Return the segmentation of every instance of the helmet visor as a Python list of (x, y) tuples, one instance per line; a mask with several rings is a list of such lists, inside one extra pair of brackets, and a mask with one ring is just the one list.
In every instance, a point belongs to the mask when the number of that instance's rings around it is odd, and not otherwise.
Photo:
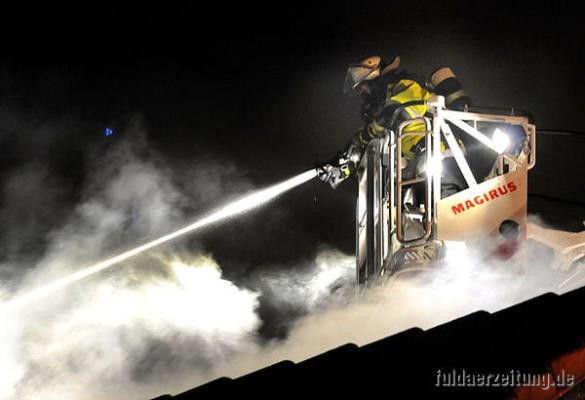
[(350, 95), (358, 95), (356, 90), (359, 84), (367, 80), (373, 79), (380, 75), (380, 69), (379, 71), (380, 61), (379, 57), (373, 57), (360, 63), (350, 65), (347, 71), (345, 78), (343, 90), (344, 94)]

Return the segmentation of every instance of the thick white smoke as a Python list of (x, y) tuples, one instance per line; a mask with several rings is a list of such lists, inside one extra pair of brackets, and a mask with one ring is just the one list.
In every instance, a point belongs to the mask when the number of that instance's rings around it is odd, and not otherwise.
[(142, 259), (140, 263), (162, 268), (166, 276), (152, 277), (141, 281), (131, 274), (103, 280), (87, 286), (82, 293), (67, 293), (58, 301), (45, 301), (23, 316), (10, 316), (2, 322), (10, 327), (3, 335), (0, 351), (7, 352), (9, 364), (3, 368), (12, 374), (12, 379), (3, 381), (3, 398), (34, 399), (94, 399), (105, 398), (115, 393), (123, 394), (123, 398), (146, 398), (162, 379), (172, 379), (173, 373), (187, 369), (199, 374), (210, 366), (228, 358), (232, 353), (253, 345), (255, 334), (260, 322), (255, 312), (258, 294), (250, 291), (237, 288), (234, 284), (221, 278), (221, 270), (211, 258), (199, 256), (192, 259), (170, 259), (158, 258)]
[[(526, 258), (517, 257), (504, 262), (500, 261), (492, 262), (482, 261), (475, 255), (458, 246), (448, 255), (446, 263), (436, 271), (413, 278), (393, 281), (389, 285), (371, 290), (357, 302), (336, 302), (325, 308), (320, 308), (295, 322), (289, 333), (287, 340), (271, 343), (255, 354), (240, 354), (227, 363), (218, 366), (213, 377), (218, 377), (223, 375), (236, 377), (285, 359), (300, 361), (346, 343), (365, 344), (413, 327), (427, 329), (479, 310), (494, 312), (547, 292), (562, 292), (557, 285), (564, 280), (561, 273), (549, 269), (550, 257), (545, 251), (532, 244), (527, 250)], [(330, 259), (333, 265), (353, 265), (353, 257), (338, 253)], [(584, 278), (573, 287), (585, 286)]]
[[(287, 278), (281, 275), (263, 277), (272, 290), (279, 290), (283, 295), (280, 301), (303, 305), (309, 312), (293, 324), (286, 339), (263, 344), (260, 348), (235, 354), (226, 362), (217, 364), (206, 374), (189, 377), (183, 381), (177, 380), (177, 392), (220, 376), (236, 377), (285, 359), (300, 361), (340, 345), (351, 342), (361, 345), (413, 327), (429, 328), (479, 310), (494, 312), (547, 292), (559, 292), (558, 285), (563, 279), (559, 272), (550, 270), (547, 265), (551, 260), (543, 249), (530, 245), (526, 260), (520, 256), (504, 262), (492, 262), (480, 261), (476, 255), (470, 254), (460, 247), (451, 252), (445, 265), (433, 273), (422, 275), (416, 279), (398, 280), (385, 287), (372, 290), (356, 303), (352, 301), (353, 257), (329, 250), (317, 257), (316, 264), (321, 266), (310, 275), (291, 275)], [(311, 289), (311, 282), (323, 282)], [(580, 286), (585, 285), (585, 280), (574, 284)], [(334, 274), (338, 279), (329, 279)]]
[(263, 292), (272, 294), (272, 301), (278, 305), (284, 306), (300, 307), (304, 313), (312, 313), (334, 305), (346, 304), (349, 297), (348, 292), (355, 279), (355, 259), (338, 251), (329, 249), (324, 249), (317, 254), (315, 260), (305, 265), (301, 265), (293, 270), (263, 274), (256, 278)]

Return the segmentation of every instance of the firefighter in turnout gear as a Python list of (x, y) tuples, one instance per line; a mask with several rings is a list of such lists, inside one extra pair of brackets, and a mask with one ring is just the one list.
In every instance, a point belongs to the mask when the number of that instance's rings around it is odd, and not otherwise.
[[(410, 72), (399, 70), (401, 59), (397, 56), (386, 62), (380, 56), (373, 56), (349, 66), (345, 80), (344, 93), (362, 97), (361, 115), (364, 125), (358, 131), (342, 153), (331, 162), (319, 168), (319, 178), (335, 188), (343, 181), (353, 174), (370, 140), (384, 136), (386, 129), (396, 129), (400, 123), (427, 114), (427, 102), (434, 93), (445, 97), (447, 108), (461, 110), (471, 102), (450, 68), (440, 68), (433, 73), (428, 81)], [(423, 153), (424, 134), (406, 136), (402, 142), (402, 156), (410, 166), (416, 166), (416, 159)], [(409, 125), (403, 132), (425, 132), (423, 123)]]

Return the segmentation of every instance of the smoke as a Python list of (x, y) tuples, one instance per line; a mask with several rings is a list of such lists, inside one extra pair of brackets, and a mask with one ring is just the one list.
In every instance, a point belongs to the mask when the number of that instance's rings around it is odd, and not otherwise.
[[(239, 354), (228, 363), (217, 366), (213, 377), (226, 376), (235, 377), (286, 359), (298, 362), (346, 343), (363, 345), (413, 327), (427, 329), (480, 310), (494, 312), (548, 292), (564, 292), (559, 286), (569, 275), (574, 277), (573, 288), (585, 286), (584, 267), (580, 267), (581, 275), (567, 274), (549, 269), (553, 254), (534, 243), (527, 243), (516, 255), (507, 261), (479, 258), (478, 253), (452, 243), (445, 262), (437, 268), (414, 277), (392, 280), (387, 285), (370, 290), (358, 302), (346, 301), (328, 303), (326, 307), (318, 308), (291, 324), (286, 340), (273, 342), (263, 346), (262, 350), (251, 354)], [(330, 259), (333, 265), (351, 265), (354, 261), (353, 257), (338, 253)]]
[[(348, 342), (364, 344), (414, 326), (428, 328), (480, 309), (494, 311), (554, 289), (561, 277), (545, 267), (552, 260), (546, 250), (528, 248), (529, 264), (514, 259), (493, 265), (457, 246), (446, 263), (437, 272), (408, 280), (398, 280), (385, 287), (372, 290), (356, 304), (354, 288), (354, 257), (326, 247), (289, 265), (260, 266), (235, 280), (199, 238), (189, 238), (140, 256), (17, 311), (1, 314), (0, 338), (0, 399), (101, 399), (108, 398), (147, 399), (163, 393), (176, 393), (220, 376), (237, 376), (285, 359), (298, 361)], [(139, 124), (131, 136), (102, 154), (91, 154), (78, 200), (64, 207), (56, 207), (63, 192), (58, 176), (48, 169), (26, 167), (13, 172), (4, 186), (1, 215), (8, 216), (14, 210), (23, 210), (18, 180), (23, 176), (32, 207), (17, 238), (30, 241), (39, 235), (33, 228), (38, 221), (44, 228), (43, 244), (25, 258), (16, 256), (29, 253), (13, 239), (13, 254), (1, 260), (0, 301), (5, 301), (30, 289), (62, 277), (91, 262), (181, 226), (199, 212), (255, 188), (242, 170), (222, 160), (197, 160), (190, 166), (173, 164), (151, 150)], [(226, 239), (273, 250), (290, 245), (272, 240), (269, 234), (251, 242), (249, 231)], [(293, 221), (282, 214), (278, 229), (287, 229)], [(20, 219), (4, 219), (17, 228)], [(42, 195), (41, 185), (49, 187), (49, 193)], [(532, 265), (529, 273), (523, 269), (523, 265)]]
[(262, 274), (254, 278), (259, 285), (263, 294), (272, 298), (271, 303), (279, 309), (290, 307), (298, 307), (302, 313), (307, 314), (322, 310), (334, 304), (345, 304), (348, 287), (352, 286), (355, 279), (355, 259), (335, 250), (324, 248), (317, 255), (314, 260), (304, 265), (298, 265), (293, 269), (274, 273)]
[[(25, 399), (39, 398), (92, 399), (107, 398), (109, 393), (127, 393), (126, 398), (140, 398), (150, 394), (146, 387), (163, 378), (170, 379), (175, 372), (188, 369), (192, 372), (203, 371), (211, 365), (227, 358), (229, 354), (253, 344), (255, 331), (260, 322), (254, 311), (257, 306), (257, 293), (237, 288), (234, 284), (221, 278), (221, 273), (216, 263), (210, 258), (199, 256), (189, 260), (161, 257), (140, 260), (141, 267), (146, 264), (152, 269), (161, 268), (161, 277), (139, 280), (135, 274), (103, 280), (85, 288), (83, 293), (67, 293), (61, 301), (49, 301), (27, 313), (25, 319), (7, 320), (19, 328), (17, 359), (24, 360), (25, 369), (19, 369), (18, 383), (14, 388), (14, 398)], [(14, 384), (15, 375), (12, 382), (3, 381), (4, 385)]]
[[(114, 393), (129, 398), (145, 398), (165, 388), (171, 389), (179, 376), (205, 375), (232, 355), (259, 346), (258, 330), (263, 322), (258, 313), (261, 292), (244, 288), (224, 278), (216, 261), (205, 253), (199, 241), (191, 239), (174, 242), (171, 246), (126, 262), (117, 269), (103, 272), (89, 280), (80, 282), (20, 309), (2, 310), (2, 329), (0, 335), (0, 399), (60, 398), (89, 399), (107, 398)], [(36, 248), (32, 256), (22, 259), (15, 255), (2, 260), (2, 279), (0, 287), (0, 301), (6, 302), (35, 288), (63, 277), (98, 259), (183, 225), (186, 218), (193, 219), (193, 210), (248, 192), (254, 187), (236, 167), (220, 160), (204, 160), (196, 163), (195, 173), (179, 173), (150, 148), (138, 122), (127, 139), (107, 148), (88, 153), (79, 201), (59, 207), (58, 201), (45, 202), (45, 198), (58, 199), (63, 192), (55, 173), (48, 168), (19, 167), (8, 177), (2, 199), (4, 222), (17, 228), (24, 224), (12, 242), (26, 253), (20, 241), (39, 237), (34, 224), (41, 224), (44, 242)], [(307, 310), (319, 302), (319, 297), (339, 276), (327, 272), (319, 260), (317, 276), (307, 267), (296, 273), (296, 285), (314, 293)], [(276, 274), (266, 277), (266, 287), (274, 286), (276, 294), (286, 277)], [(23, 196), (31, 205), (23, 220), (18, 212), (23, 213)], [(41, 213), (61, 217), (50, 219), (43, 224)], [(288, 303), (302, 302), (304, 298), (298, 297)]]

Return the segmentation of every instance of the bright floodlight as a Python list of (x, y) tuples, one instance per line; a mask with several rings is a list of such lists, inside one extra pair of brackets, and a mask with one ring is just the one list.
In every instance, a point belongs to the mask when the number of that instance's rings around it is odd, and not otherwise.
[(444, 158), (442, 154), (438, 154), (438, 155), (434, 157), (429, 161), (428, 165), (424, 166), (424, 173), (431, 177), (436, 178), (440, 177), (442, 173), (442, 166), (443, 168), (442, 162), (443, 158)]
[(507, 149), (510, 144), (510, 139), (508, 135), (503, 131), (498, 128), (496, 128), (493, 134), (492, 140), (493, 140), (495, 146), (497, 151), (501, 154)]

